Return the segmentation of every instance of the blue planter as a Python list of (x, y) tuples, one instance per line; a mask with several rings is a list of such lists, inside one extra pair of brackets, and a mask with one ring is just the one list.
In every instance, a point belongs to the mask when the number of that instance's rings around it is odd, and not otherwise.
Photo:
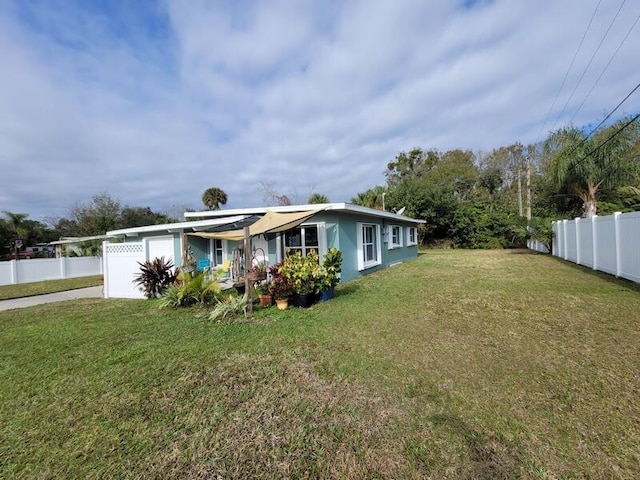
[(335, 295), (335, 291), (334, 287), (331, 287), (331, 288), (327, 290), (320, 293), (320, 301), (326, 301), (332, 299)]

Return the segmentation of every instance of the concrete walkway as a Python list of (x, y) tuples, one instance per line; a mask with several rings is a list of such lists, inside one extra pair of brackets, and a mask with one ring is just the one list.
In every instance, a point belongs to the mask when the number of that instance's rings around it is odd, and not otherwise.
[(103, 286), (95, 286), (91, 287), (71, 290), (55, 293), (5, 300), (0, 300), (0, 311), (22, 308), (43, 304), (75, 299), (88, 298), (103, 298)]

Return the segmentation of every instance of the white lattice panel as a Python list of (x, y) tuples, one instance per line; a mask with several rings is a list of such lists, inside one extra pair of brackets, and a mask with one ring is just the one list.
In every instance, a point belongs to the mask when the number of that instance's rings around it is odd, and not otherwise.
[(119, 243), (117, 244), (106, 244), (108, 254), (121, 255), (139, 255), (143, 253), (143, 243)]

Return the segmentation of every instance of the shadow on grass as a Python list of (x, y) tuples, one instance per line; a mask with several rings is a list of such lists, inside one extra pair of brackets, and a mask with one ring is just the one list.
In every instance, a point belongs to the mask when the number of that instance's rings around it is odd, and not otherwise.
[(355, 282), (348, 282), (344, 284), (342, 284), (337, 288), (335, 293), (336, 297), (338, 297), (348, 295), (355, 293), (360, 289), (360, 285), (359, 285)]
[(518, 477), (518, 465), (520, 461), (520, 454), (516, 449), (494, 438), (489, 438), (471, 427), (458, 416), (450, 412), (431, 415), (428, 419), (434, 426), (446, 428), (455, 436), (463, 440), (468, 449), (469, 459), (471, 463), (469, 477), (480, 479), (505, 479)]
[(568, 260), (548, 254), (539, 254), (541, 255), (545, 255), (551, 258), (555, 263), (575, 269), (587, 274), (616, 285), (624, 289), (631, 290), (631, 291), (640, 292), (640, 284), (623, 278), (615, 277), (614, 275), (603, 272), (584, 265), (580, 265)]

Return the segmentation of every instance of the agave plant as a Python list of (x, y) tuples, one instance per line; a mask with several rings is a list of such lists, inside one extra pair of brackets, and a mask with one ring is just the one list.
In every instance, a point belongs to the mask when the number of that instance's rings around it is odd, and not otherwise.
[(209, 315), (209, 319), (218, 322), (223, 321), (228, 318), (233, 318), (237, 317), (242, 313), (246, 319), (247, 313), (248, 299), (246, 295), (238, 296), (229, 295), (215, 306)]
[(144, 263), (138, 262), (141, 272), (133, 280), (140, 288), (143, 292), (146, 298), (158, 298), (164, 293), (166, 289), (174, 283), (176, 279), (176, 275), (173, 270), (174, 264), (169, 260), (167, 260), (163, 257), (158, 257)]

